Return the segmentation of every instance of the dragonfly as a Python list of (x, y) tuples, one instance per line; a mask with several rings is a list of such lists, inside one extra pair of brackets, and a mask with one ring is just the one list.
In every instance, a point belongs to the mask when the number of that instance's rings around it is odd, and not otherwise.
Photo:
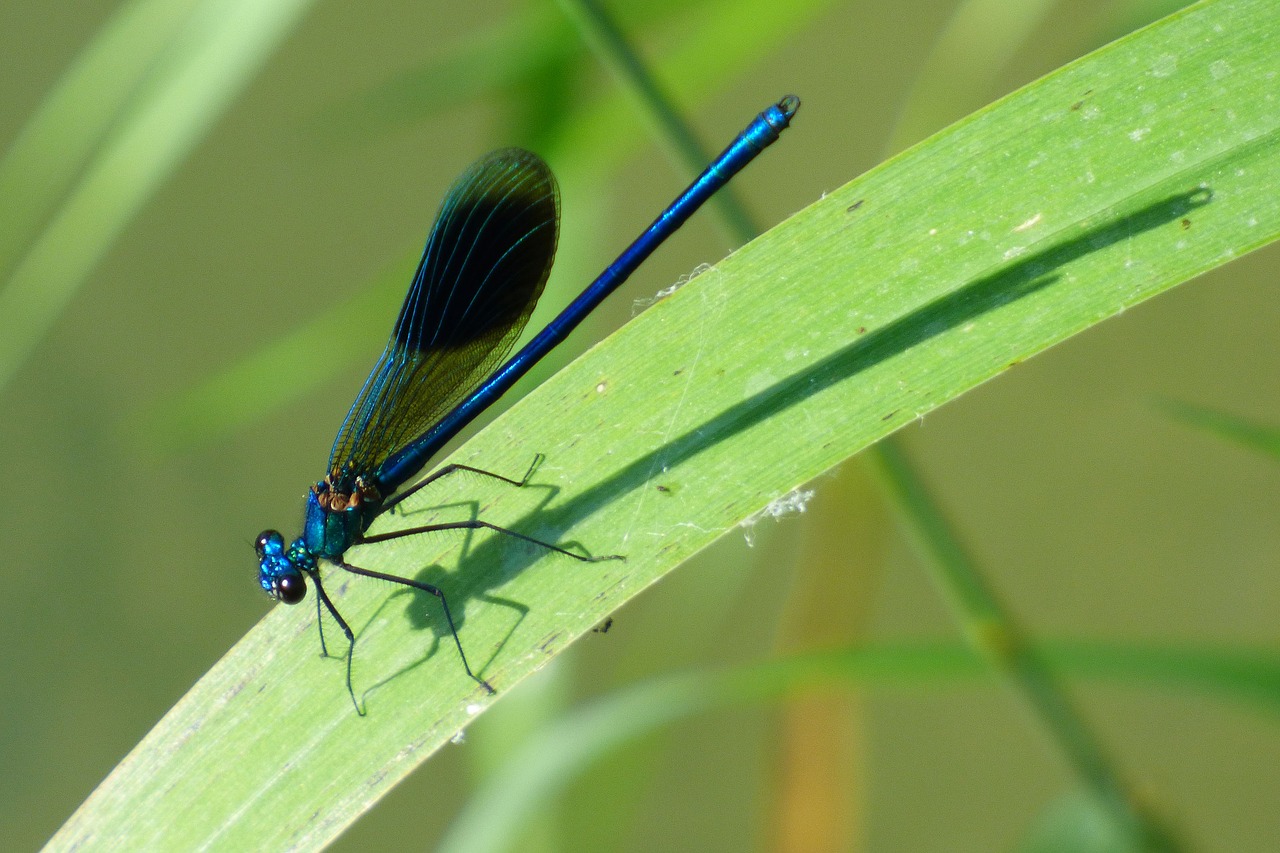
[(541, 455), (520, 481), (461, 464), (447, 464), (411, 486), (405, 487), (447, 443), (557, 346), (702, 204), (780, 136), (800, 107), (799, 99), (790, 94), (762, 111), (675, 201), (571, 303), (523, 347), (504, 362), (524, 328), (547, 282), (558, 241), (559, 191), (550, 167), (534, 153), (514, 147), (493, 152), (472, 165), (457, 179), (444, 198), (387, 345), (358, 394), (335, 438), (326, 475), (308, 491), (302, 534), (287, 544), (281, 532), (266, 529), (255, 540), (261, 588), (273, 598), (290, 606), (305, 600), (309, 580), (314, 585), (322, 653), (327, 657), (321, 608), (327, 611), (347, 639), (346, 688), (358, 714), (365, 715), (353, 688), (352, 669), (356, 636), (325, 589), (319, 568), (322, 560), (346, 572), (420, 590), (438, 599), (465, 673), (490, 694), (495, 689), (470, 667), (443, 589), (432, 584), (355, 565), (343, 559), (351, 547), (441, 531), (486, 530), (588, 563), (620, 556), (586, 556), (481, 519), (436, 523), (381, 533), (368, 533), (371, 524), (417, 491), (455, 472), (466, 471), (520, 487), (527, 484)]

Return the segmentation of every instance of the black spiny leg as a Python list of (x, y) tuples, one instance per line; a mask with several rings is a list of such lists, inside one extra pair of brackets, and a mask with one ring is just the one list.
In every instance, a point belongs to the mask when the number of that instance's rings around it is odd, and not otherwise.
[[(584, 562), (626, 559), (621, 555), (587, 556), (575, 553), (564, 548), (482, 520), (474, 520), (433, 524), (380, 534), (366, 535), (352, 545), (387, 541), (418, 534), (456, 530), (470, 530), (487, 529)], [(441, 603), (447, 623), (466, 674), (492, 694), (496, 692), (488, 682), (475, 674), (469, 665), (443, 591), (434, 585), (355, 566), (335, 559), (334, 564), (354, 574), (383, 580), (420, 590), (436, 597)], [(460, 464), (446, 465), (409, 489), (397, 495), (385, 504), (382, 511), (389, 512), (405, 498), (440, 478), (459, 471), (467, 471), (485, 476), (519, 487), (527, 485), (532, 475), (544, 458), (542, 454), (536, 454), (528, 469), (519, 481), (491, 472)]]
[[(339, 613), (327, 595), (320, 580), (319, 570), (313, 570), (308, 573), (316, 588), (318, 601), (322, 602), (337, 623), (349, 642), (346, 664), (346, 681), (350, 697), (359, 716), (365, 716), (365, 712), (360, 706), (355, 696), (352, 681), (352, 663), (355, 641), (354, 635), (348, 624)], [(351, 568), (342, 563), (337, 563), (344, 568)], [(323, 632), (321, 635), (323, 649)]]
[[(471, 669), (465, 655), (443, 591), (430, 584), (355, 566), (338, 560), (333, 562), (341, 568), (358, 575), (375, 578), (410, 587), (429, 593), (439, 599), (450, 630), (466, 673), (470, 677), (492, 694), (496, 692), (489, 683), (475, 674)], [(350, 689), (350, 667), (348, 667), (348, 685)]]
[[(316, 602), (317, 624), (322, 651), (322, 657), (327, 658), (329, 655), (324, 635), (322, 613), (322, 601), (328, 601), (319, 592), (315, 598)], [(319, 591), (318, 573), (312, 577), (316, 584)], [(332, 604), (329, 611), (333, 612)]]
[[(362, 544), (387, 541), (418, 534), (456, 530), (468, 530), (487, 529), (584, 562), (597, 562), (611, 560), (625, 560), (624, 555), (583, 556), (552, 543), (546, 542), (483, 520), (474, 519), (466, 521), (449, 522), (427, 525), (379, 534), (365, 535), (356, 544)], [(417, 585), (412, 582), (401, 579), (395, 579), (399, 582), (411, 585)]]
[(526, 472), (521, 479), (515, 480), (499, 474), (482, 469), (460, 464), (449, 464), (434, 472), (418, 483), (396, 495), (384, 505), (383, 512), (393, 512), (395, 507), (402, 501), (414, 493), (439, 479), (459, 471), (465, 471), (488, 477), (518, 487), (527, 486), (534, 472), (545, 458), (543, 454), (537, 453)]

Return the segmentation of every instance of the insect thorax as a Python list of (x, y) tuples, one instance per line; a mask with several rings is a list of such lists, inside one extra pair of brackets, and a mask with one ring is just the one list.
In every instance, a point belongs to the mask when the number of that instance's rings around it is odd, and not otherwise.
[(336, 488), (331, 475), (313, 485), (308, 495), (303, 537), (308, 551), (319, 556), (337, 558), (356, 542), (369, 522), (381, 507), (382, 498), (376, 487), (359, 477), (355, 478), (353, 488), (346, 490)]

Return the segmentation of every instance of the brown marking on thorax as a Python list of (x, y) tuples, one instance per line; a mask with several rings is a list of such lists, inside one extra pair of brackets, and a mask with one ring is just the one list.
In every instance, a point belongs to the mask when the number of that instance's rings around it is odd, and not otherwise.
[(358, 508), (366, 503), (381, 503), (382, 496), (374, 485), (361, 477), (356, 478), (354, 491), (348, 492), (339, 491), (333, 481), (333, 474), (328, 474), (323, 481), (312, 486), (312, 490), (317, 496), (317, 500), (321, 507), (332, 512), (340, 512)]

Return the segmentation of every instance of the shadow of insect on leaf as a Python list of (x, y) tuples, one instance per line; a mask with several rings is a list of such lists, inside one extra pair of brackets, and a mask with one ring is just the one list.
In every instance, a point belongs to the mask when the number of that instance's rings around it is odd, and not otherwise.
[[(385, 608), (398, 598), (409, 598), (404, 611), (406, 620), (415, 631), (431, 630), (431, 643), (422, 656), (414, 662), (391, 673), (370, 685), (361, 695), (362, 701), (384, 685), (411, 672), (428, 661), (439, 651), (442, 638), (449, 636), (448, 626), (437, 599), (427, 593), (411, 588), (401, 588), (381, 603), (358, 632), (358, 636), (377, 620)], [(484, 672), (492, 664), (529, 613), (529, 607), (517, 601), (485, 592), (479, 592), (466, 597), (488, 604), (498, 605), (514, 611), (518, 614), (500, 640), (492, 646), (490, 655), (479, 662), (476, 672)], [(414, 577), (416, 581), (438, 587), (456, 576), (437, 563), (425, 568)], [(466, 620), (466, 611), (455, 612), (455, 624), (460, 630)]]

